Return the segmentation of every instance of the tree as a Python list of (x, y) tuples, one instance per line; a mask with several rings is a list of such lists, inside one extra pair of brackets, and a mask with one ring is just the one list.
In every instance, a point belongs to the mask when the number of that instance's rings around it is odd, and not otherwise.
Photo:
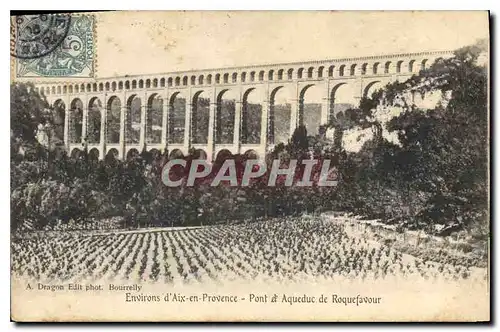
[(308, 151), (308, 146), (309, 148), (308, 141), (307, 130), (305, 126), (301, 125), (295, 129), (292, 135), (290, 143), (288, 146), (288, 151), (295, 157), (304, 153)]
[(45, 98), (38, 93), (32, 84), (28, 83), (13, 83), (11, 86), (11, 108), (10, 112), (11, 122), (11, 145), (18, 147), (25, 145), (37, 145), (37, 136), (39, 125), (51, 120), (47, 111), (49, 106)]
[[(384, 199), (380, 198), (376, 201), (372, 194), (382, 195), (385, 190), (399, 192), (409, 206), (409, 219), (416, 224), (432, 225), (437, 223), (467, 225), (478, 219), (484, 220), (487, 214), (488, 172), (488, 134), (487, 69), (477, 63), (481, 54), (485, 52), (487, 44), (480, 42), (475, 45), (457, 50), (454, 56), (448, 59), (440, 59), (427, 69), (422, 71), (405, 82), (397, 82), (390, 84), (367, 100), (362, 103), (362, 107), (375, 109), (377, 105), (402, 108), (400, 114), (389, 121), (386, 127), (388, 131), (397, 133), (399, 145), (392, 145), (382, 139), (369, 141), (359, 155), (363, 161), (359, 166), (358, 175), (365, 193), (362, 198), (372, 197), (373, 206), (368, 210), (380, 212)], [(407, 97), (417, 94), (428, 95), (439, 92), (443, 99), (431, 109), (421, 108)], [(380, 194), (374, 186), (376, 183), (384, 188)], [(369, 159), (363, 159), (362, 154), (369, 154)], [(375, 120), (372, 125), (378, 125)]]

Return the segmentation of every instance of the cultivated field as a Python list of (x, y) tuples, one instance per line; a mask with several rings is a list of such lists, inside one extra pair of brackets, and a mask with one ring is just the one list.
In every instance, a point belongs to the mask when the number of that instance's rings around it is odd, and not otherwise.
[(15, 276), (49, 282), (81, 282), (97, 280), (113, 282), (154, 282), (184, 284), (246, 280), (275, 282), (324, 280), (338, 277), (365, 280), (379, 279), (393, 276), (440, 280), (475, 279), (486, 280), (486, 269), (482, 269), (422, 260), (399, 252), (387, 246), (346, 233), (341, 225), (327, 220), (292, 218), (286, 220), (272, 220), (245, 224), (218, 226), (191, 229), (130, 232), (99, 234), (55, 233), (12, 239), (12, 272)]

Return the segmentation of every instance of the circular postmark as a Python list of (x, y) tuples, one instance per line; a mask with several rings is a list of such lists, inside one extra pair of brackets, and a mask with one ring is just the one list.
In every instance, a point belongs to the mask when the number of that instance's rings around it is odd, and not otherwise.
[(15, 27), (14, 34), (13, 56), (23, 59), (31, 59), (41, 57), (51, 52), (63, 42), (69, 31), (71, 18), (70, 14), (42, 14), (40, 15), (27, 15), (15, 17), (12, 23)]

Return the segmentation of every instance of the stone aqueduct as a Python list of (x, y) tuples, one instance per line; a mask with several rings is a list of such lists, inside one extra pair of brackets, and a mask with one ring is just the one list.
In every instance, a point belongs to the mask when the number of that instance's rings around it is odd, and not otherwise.
[[(173, 155), (186, 155), (191, 148), (197, 150), (200, 157), (212, 160), (220, 153), (249, 153), (261, 158), (276, 144), (287, 140), (299, 124), (305, 124), (309, 133), (317, 132), (319, 125), (324, 124), (347, 108), (359, 103), (360, 98), (369, 94), (375, 89), (393, 81), (402, 81), (430, 65), (437, 59), (451, 56), (452, 52), (423, 52), (419, 53), (254, 66), (187, 71), (153, 75), (130, 76), (95, 79), (91, 81), (76, 81), (70, 84), (40, 83), (35, 86), (59, 112), (64, 126), (64, 145), (70, 155), (76, 155), (86, 147), (91, 157), (100, 159), (110, 156), (120, 159), (128, 158), (144, 150), (160, 152), (166, 149)], [(314, 103), (308, 100), (308, 94), (314, 88), (318, 97)]]

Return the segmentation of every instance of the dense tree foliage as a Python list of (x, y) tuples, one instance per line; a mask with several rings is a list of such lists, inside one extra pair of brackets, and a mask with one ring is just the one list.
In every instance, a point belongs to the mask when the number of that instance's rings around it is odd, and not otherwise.
[[(353, 121), (363, 125), (369, 123), (376, 128), (374, 139), (366, 143), (360, 153), (350, 155), (343, 161), (357, 168), (355, 176), (346, 177), (351, 192), (350, 196), (355, 198), (352, 206), (360, 213), (395, 221), (410, 227), (429, 227), (436, 224), (445, 225), (456, 229), (475, 224), (488, 225), (488, 129), (487, 68), (478, 64), (478, 59), (486, 51), (484, 42), (458, 50), (453, 58), (439, 60), (430, 67), (402, 83), (398, 82), (392, 83), (361, 102), (361, 107)], [(399, 144), (391, 143), (383, 138), (382, 127), (374, 115), (378, 105), (401, 108), (401, 112), (387, 123), (387, 130), (397, 133)], [(444, 99), (431, 109), (417, 107), (408, 97), (417, 94), (425, 95), (432, 92), (440, 92)]]
[[(342, 210), (400, 225), (404, 228), (424, 228), (436, 232), (438, 223), (448, 230), (466, 227), (483, 230), (482, 236), (486, 236), (488, 214), (488, 127), (487, 70), (476, 62), (485, 45), (480, 44), (457, 51), (454, 57), (442, 59), (405, 82), (395, 82), (361, 101), (359, 109), (346, 110), (344, 117), (335, 120), (329, 125), (335, 129), (334, 140), (326, 139), (323, 127), (317, 137), (309, 136), (303, 125), (296, 129), (288, 144), (280, 144), (265, 158), (270, 170), (273, 159), (280, 159), (282, 168), (288, 165), (290, 159), (298, 159), (298, 166), (305, 159), (330, 159), (338, 171), (339, 186), (335, 187), (286, 187), (282, 178), (278, 178), (278, 186), (267, 187), (268, 173), (247, 187), (234, 187), (224, 184), (214, 187), (209, 185), (224, 160), (215, 161), (212, 174), (194, 186), (168, 187), (161, 182), (162, 167), (168, 160), (168, 150), (156, 157), (145, 151), (129, 161), (107, 160), (103, 161), (91, 160), (86, 151), (77, 159), (70, 158), (63, 152), (41, 146), (36, 138), (38, 128), (54, 118), (45, 100), (29, 85), (18, 84), (11, 86), (11, 135), (13, 147), (11, 157), (11, 218), (14, 229), (27, 224), (37, 228), (72, 220), (82, 224), (114, 216), (123, 217), (123, 227), (195, 225), (254, 218), (311, 213), (326, 210)], [(341, 144), (343, 130), (373, 128), (374, 137), (366, 142), (358, 153), (347, 152)], [(433, 108), (420, 108), (408, 99), (408, 95), (427, 93), (440, 90), (445, 98)], [(376, 114), (381, 108), (400, 108), (399, 114), (384, 124), (377, 120)], [(236, 155), (234, 159), (240, 179), (248, 156)], [(392, 142), (384, 138), (384, 130), (397, 133), (398, 142)], [(197, 157), (195, 152), (186, 157), (188, 164)], [(295, 176), (300, 178), (304, 169), (299, 167)]]

